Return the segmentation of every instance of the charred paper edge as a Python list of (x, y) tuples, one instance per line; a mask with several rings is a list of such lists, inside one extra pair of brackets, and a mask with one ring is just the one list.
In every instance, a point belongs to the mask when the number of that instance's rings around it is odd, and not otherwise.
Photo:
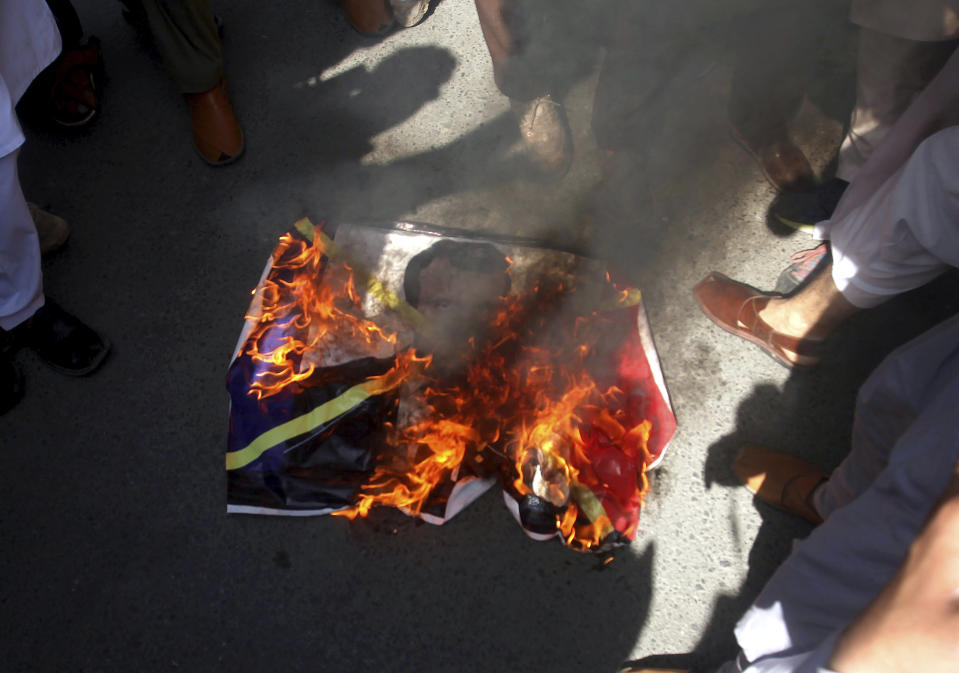
[[(675, 413), (667, 389), (658, 354), (653, 337), (644, 303), (640, 303), (637, 312), (637, 329), (642, 346), (654, 380), (666, 404), (675, 419)], [(665, 444), (656, 459), (645, 468), (648, 470), (656, 469), (662, 461), (672, 441), (672, 436)]]
[(227, 503), (227, 514), (234, 514), (276, 515), (285, 516), (303, 517), (314, 516), (323, 516), (338, 511), (346, 509), (348, 507), (334, 508), (310, 509), (299, 510), (293, 509), (281, 509), (265, 507), (233, 504)]

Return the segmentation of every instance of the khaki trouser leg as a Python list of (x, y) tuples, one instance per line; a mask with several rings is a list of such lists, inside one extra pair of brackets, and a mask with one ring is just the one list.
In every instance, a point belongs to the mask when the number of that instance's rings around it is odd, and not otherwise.
[(203, 92), (213, 88), (223, 76), (223, 65), (220, 39), (208, 0), (127, 0), (128, 5), (138, 1), (146, 16), (155, 44), (163, 59), (166, 68), (180, 91), (185, 94)]

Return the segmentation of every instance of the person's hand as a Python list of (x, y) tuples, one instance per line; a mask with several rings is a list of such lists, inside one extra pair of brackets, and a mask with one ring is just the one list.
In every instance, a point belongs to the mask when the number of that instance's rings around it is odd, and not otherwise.
[(927, 673), (954, 673), (959, 670), (959, 464), (942, 500), (913, 544), (902, 567), (866, 610), (857, 618), (840, 638), (828, 666), (839, 673), (878, 673), (916, 671)]

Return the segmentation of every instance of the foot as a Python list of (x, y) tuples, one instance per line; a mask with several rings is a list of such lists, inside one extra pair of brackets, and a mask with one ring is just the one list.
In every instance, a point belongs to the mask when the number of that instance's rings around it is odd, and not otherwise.
[(813, 191), (779, 195), (770, 209), (770, 215), (778, 224), (793, 230), (811, 232), (816, 224), (830, 218), (849, 183), (841, 179), (834, 177), (817, 186)]
[(390, 5), (393, 17), (400, 26), (407, 27), (411, 27), (416, 25), (423, 20), (429, 8), (429, 0), (389, 0)]
[(572, 138), (565, 110), (562, 104), (556, 102), (548, 94), (528, 102), (510, 101), (518, 121), (524, 152), (532, 164), (543, 173), (560, 178), (568, 169), (572, 159)]
[(782, 302), (782, 296), (761, 292), (747, 285), (735, 281), (717, 272), (712, 272), (693, 289), (694, 297), (705, 314), (715, 323), (723, 329), (757, 345), (781, 364), (790, 368), (797, 366), (812, 366), (819, 363), (821, 341), (794, 333), (780, 326), (779, 321), (770, 321), (765, 314), (771, 302)]
[(753, 445), (745, 445), (734, 461), (734, 470), (737, 476), (749, 491), (768, 504), (801, 517), (815, 525), (822, 523), (822, 518), (816, 510), (812, 502), (813, 491), (828, 479), (828, 474), (817, 466), (794, 456)]
[(205, 92), (186, 95), (191, 121), (194, 145), (201, 158), (212, 166), (226, 165), (236, 160), (244, 151), (244, 142), (243, 133), (236, 118), (227, 93), (225, 80), (221, 80), (216, 86)]
[(70, 233), (69, 227), (63, 218), (43, 210), (35, 204), (28, 202), (28, 207), (38, 235), (41, 254), (46, 256), (60, 249), (66, 242)]
[(381, 36), (387, 33), (394, 26), (394, 18), (392, 9), (387, 0), (341, 0), (341, 4), (348, 20), (352, 27), (362, 35), (373, 37)]
[(28, 347), (35, 351), (42, 360), (61, 373), (73, 376), (82, 376), (92, 373), (102, 364), (110, 349), (109, 343), (89, 327), (47, 298), (45, 304), (39, 309), (28, 320), (9, 331), (17, 347)]
[(51, 117), (55, 123), (63, 127), (72, 128), (82, 127), (92, 122), (98, 114), (100, 109), (99, 91), (103, 80), (102, 54), (99, 40), (95, 37), (89, 37), (85, 42), (66, 49), (45, 73), (49, 94)]
[(810, 277), (815, 270), (825, 263), (829, 262), (831, 256), (829, 242), (824, 242), (812, 249), (805, 250), (792, 254), (791, 264), (782, 271), (775, 287), (775, 292), (785, 295), (792, 293)]
[(815, 175), (812, 168), (802, 150), (791, 141), (785, 131), (773, 135), (769, 138), (758, 139), (731, 126), (732, 137), (756, 160), (769, 182), (780, 191), (800, 191), (813, 189), (815, 182)]
[(22, 375), (11, 359), (6, 354), (0, 353), (0, 415), (4, 414), (12, 408), (19, 402), (23, 395), (24, 387)]

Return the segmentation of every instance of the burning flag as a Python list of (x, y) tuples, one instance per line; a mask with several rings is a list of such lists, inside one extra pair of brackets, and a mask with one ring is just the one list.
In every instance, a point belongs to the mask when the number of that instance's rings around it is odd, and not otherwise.
[(227, 456), (229, 513), (364, 516), (374, 507), (391, 506), (435, 524), (444, 523), (498, 481), (510, 510), (531, 538), (558, 537), (575, 549), (598, 551), (633, 539), (648, 482), (645, 473), (659, 462), (676, 426), (637, 289), (617, 287), (597, 262), (518, 240), (490, 239), (407, 224), (389, 228), (341, 226), (334, 237), (303, 219), (280, 241), (258, 285), (227, 378), (232, 402)]

